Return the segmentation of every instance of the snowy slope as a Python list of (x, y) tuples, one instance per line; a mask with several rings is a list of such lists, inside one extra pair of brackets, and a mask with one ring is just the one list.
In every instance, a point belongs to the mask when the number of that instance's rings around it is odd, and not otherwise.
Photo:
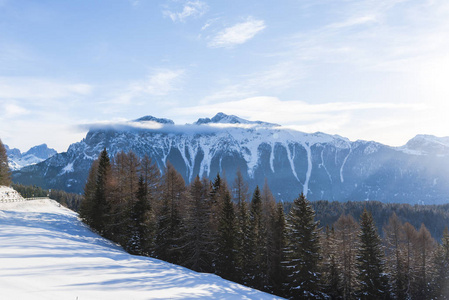
[(54, 201), (48, 199), (19, 202), (0, 203), (0, 299), (43, 299), (47, 300), (74, 299), (82, 300), (145, 299), (276, 299), (276, 297), (222, 279), (215, 275), (197, 273), (184, 268), (155, 259), (129, 255), (117, 246), (93, 233), (78, 220), (77, 214), (63, 207)]

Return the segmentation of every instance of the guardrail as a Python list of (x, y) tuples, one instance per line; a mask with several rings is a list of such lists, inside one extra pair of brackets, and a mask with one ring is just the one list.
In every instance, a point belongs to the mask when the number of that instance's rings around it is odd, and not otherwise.
[(20, 202), (27, 201), (23, 198), (13, 197), (2, 197), (1, 199), (0, 197), (0, 201), (1, 203), (16, 202)]
[(0, 203), (1, 203), (20, 202), (36, 200), (49, 199), (48, 197), (33, 197), (29, 198), (15, 197), (0, 197)]

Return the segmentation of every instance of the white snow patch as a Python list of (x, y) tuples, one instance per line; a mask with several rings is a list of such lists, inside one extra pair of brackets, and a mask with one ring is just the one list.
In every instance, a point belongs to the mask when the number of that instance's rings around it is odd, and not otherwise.
[(306, 174), (306, 177), (303, 188), (303, 193), (306, 198), (309, 190), (308, 187), (308, 186), (312, 170), (312, 156), (310, 146), (305, 143), (301, 145), (306, 149), (308, 162), (308, 166)]
[(332, 178), (325, 165), (324, 160), (323, 154), (325, 149), (323, 147), (323, 150), (321, 152), (321, 163), (318, 168), (323, 167), (329, 178), (331, 184), (333, 183)]
[(74, 172), (73, 163), (72, 161), (71, 163), (67, 164), (61, 171), (59, 175), (63, 175), (62, 174)]
[(344, 159), (344, 160), (340, 169), (340, 178), (342, 184), (344, 182), (343, 171), (345, 164), (348, 158), (352, 151), (352, 148), (350, 143), (348, 143), (349, 149), (349, 151), (347, 155)]
[(293, 175), (294, 175), (298, 182), (300, 182), (300, 181), (296, 172), (294, 162), (295, 155), (294, 154), (294, 148), (293, 150), (293, 154), (291, 154), (288, 143), (283, 146), (286, 148), (287, 153), (287, 157), (289, 161), (292, 171)]

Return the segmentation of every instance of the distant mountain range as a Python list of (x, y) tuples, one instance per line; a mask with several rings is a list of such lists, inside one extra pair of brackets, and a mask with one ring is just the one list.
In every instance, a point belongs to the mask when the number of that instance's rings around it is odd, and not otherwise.
[(169, 160), (189, 183), (198, 174), (212, 179), (219, 173), (224, 174), (231, 187), (236, 173), (239, 168), (252, 188), (263, 185), (266, 179), (278, 201), (291, 201), (302, 191), (311, 201), (320, 199), (342, 201), (378, 200), (384, 202), (439, 204), (449, 203), (449, 139), (419, 134), (402, 147), (392, 147), (371, 141), (351, 141), (344, 137), (317, 132), (310, 134), (284, 128), (276, 124), (245, 120), (236, 116), (220, 113), (212, 118), (202, 118), (193, 124), (175, 125), (173, 121), (148, 116), (129, 122), (104, 126), (93, 126), (82, 141), (72, 144), (66, 152), (54, 155), (42, 162), (22, 168), (13, 173), (13, 180), (19, 183), (34, 184), (47, 188), (56, 188), (78, 193), (82, 192), (91, 163), (105, 147), (111, 156), (121, 151), (132, 151), (141, 156), (147, 155), (163, 170)]
[(41, 144), (43, 145), (36, 146), (23, 153), (19, 149), (15, 148), (11, 149), (6, 145), (5, 146), (8, 158), (9, 167), (13, 170), (18, 170), (22, 168), (27, 166), (36, 164), (45, 160), (56, 154), (58, 152), (55, 150), (50, 148), (45, 144)]

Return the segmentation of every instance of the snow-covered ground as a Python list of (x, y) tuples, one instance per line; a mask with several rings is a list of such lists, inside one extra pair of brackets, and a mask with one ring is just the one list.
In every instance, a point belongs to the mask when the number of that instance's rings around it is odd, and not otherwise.
[(77, 214), (61, 206), (52, 199), (16, 202), (0, 203), (0, 299), (46, 299), (98, 300), (165, 299), (279, 299), (279, 298), (224, 280), (216, 275), (199, 273), (155, 259), (130, 255), (108, 241), (93, 233), (79, 221)]
[(0, 202), (6, 202), (21, 201), (25, 201), (25, 200), (18, 192), (13, 189), (9, 187), (3, 186), (0, 185)]

